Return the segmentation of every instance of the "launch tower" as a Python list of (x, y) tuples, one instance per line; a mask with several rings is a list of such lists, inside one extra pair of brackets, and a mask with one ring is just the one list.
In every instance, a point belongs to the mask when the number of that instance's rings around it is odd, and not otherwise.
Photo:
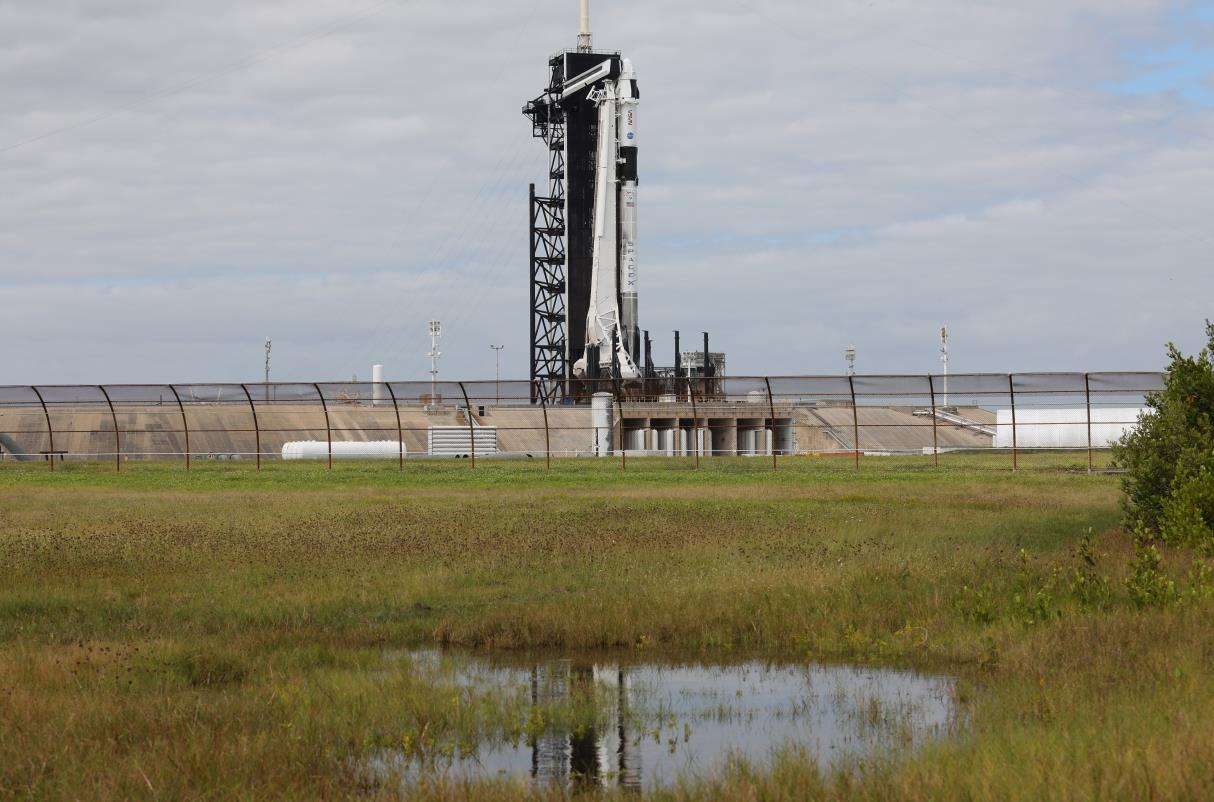
[(551, 57), (549, 86), (522, 110), (533, 123), (533, 134), (549, 148), (549, 181), (546, 194), (537, 194), (534, 184), (530, 191), (531, 375), (534, 395), (551, 401), (577, 394), (575, 385), (584, 378), (641, 379), (641, 333), (638, 325), (636, 243), (637, 161), (636, 110), (640, 97), (631, 63), (617, 52), (594, 50), (589, 27), (589, 0), (582, 0), (582, 22), (576, 48)]

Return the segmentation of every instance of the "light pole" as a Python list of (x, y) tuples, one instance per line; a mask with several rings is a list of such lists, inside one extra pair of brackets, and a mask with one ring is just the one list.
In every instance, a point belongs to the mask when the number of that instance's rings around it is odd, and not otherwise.
[(431, 351), (426, 355), (431, 359), (432, 367), (430, 372), (432, 385), (431, 400), (431, 406), (434, 407), (438, 401), (437, 391), (438, 361), (442, 355), (438, 347), (439, 339), (441, 335), (441, 321), (434, 320), (429, 322), (429, 332), (432, 342)]
[(495, 352), (495, 386), (496, 402), (500, 405), (500, 362), (501, 352), (507, 346), (503, 345), (489, 345)]
[(947, 326), (943, 326), (940, 332), (940, 351), (941, 355), (940, 359), (943, 364), (943, 407), (949, 407), (948, 394), (949, 347), (949, 338)]

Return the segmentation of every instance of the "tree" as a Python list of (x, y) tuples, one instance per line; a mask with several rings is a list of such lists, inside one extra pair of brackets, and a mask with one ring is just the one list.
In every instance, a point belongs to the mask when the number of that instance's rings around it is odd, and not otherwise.
[(1164, 388), (1146, 397), (1148, 411), (1142, 415), (1138, 427), (1114, 445), (1115, 464), (1126, 471), (1123, 481), (1125, 497), (1123, 502), (1129, 528), (1172, 545), (1190, 545), (1214, 552), (1214, 324), (1206, 321), (1207, 345), (1197, 356), (1185, 356), (1171, 343), (1168, 347), (1170, 362)]

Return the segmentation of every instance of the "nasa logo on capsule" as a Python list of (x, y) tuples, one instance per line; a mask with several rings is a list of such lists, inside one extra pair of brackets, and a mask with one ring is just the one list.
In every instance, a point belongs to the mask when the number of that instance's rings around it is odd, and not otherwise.
[(627, 135), (627, 140), (631, 140), (635, 139), (635, 133), (631, 132), (630, 131)]

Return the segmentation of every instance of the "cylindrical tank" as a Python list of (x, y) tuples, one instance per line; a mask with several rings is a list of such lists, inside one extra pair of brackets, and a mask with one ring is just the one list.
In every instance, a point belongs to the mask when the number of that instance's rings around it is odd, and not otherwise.
[(384, 383), (384, 366), (381, 364), (376, 364), (372, 366), (372, 383), (373, 381), (372, 395), (373, 405), (377, 406), (385, 403), (387, 396), (387, 392)]
[(628, 430), (626, 434), (626, 449), (630, 451), (645, 451), (646, 428)]
[[(332, 443), (332, 455), (335, 460), (370, 459), (397, 459), (402, 453), (402, 444), (398, 441), (342, 442)], [(329, 454), (329, 444), (325, 441), (298, 441), (285, 443), (280, 454), (283, 460), (318, 460), (327, 459)]]
[(600, 457), (610, 456), (613, 452), (612, 433), (614, 413), (613, 408), (613, 396), (609, 393), (595, 393), (592, 398), (591, 404), (593, 436), (592, 447), (593, 454)]

